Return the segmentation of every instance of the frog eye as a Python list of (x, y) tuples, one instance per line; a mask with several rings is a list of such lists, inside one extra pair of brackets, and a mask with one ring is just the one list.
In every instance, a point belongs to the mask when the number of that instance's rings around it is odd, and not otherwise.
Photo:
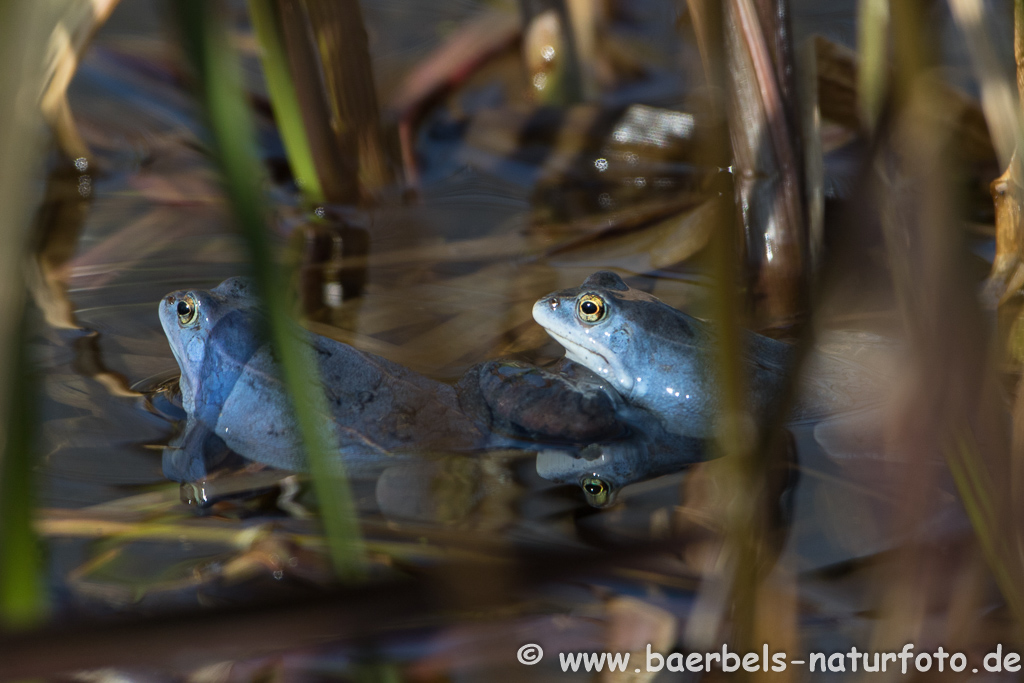
[(589, 323), (596, 323), (603, 319), (607, 313), (607, 307), (603, 298), (595, 294), (585, 294), (577, 301), (577, 315), (583, 321)]
[(593, 476), (582, 479), (581, 484), (588, 502), (593, 506), (598, 507), (602, 507), (611, 502), (611, 489), (608, 483), (596, 476)]
[(176, 310), (178, 316), (179, 322), (182, 326), (188, 326), (194, 323), (198, 317), (198, 304), (193, 297), (187, 296), (177, 303)]

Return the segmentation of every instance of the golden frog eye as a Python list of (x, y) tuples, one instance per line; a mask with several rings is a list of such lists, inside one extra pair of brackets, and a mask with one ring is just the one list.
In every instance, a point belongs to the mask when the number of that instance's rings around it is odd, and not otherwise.
[(179, 323), (183, 326), (188, 326), (194, 323), (198, 317), (198, 304), (192, 296), (187, 296), (178, 302), (176, 307)]
[(592, 505), (596, 507), (601, 507), (607, 504), (610, 498), (610, 487), (607, 482), (596, 476), (592, 476), (583, 479), (581, 485), (588, 501)]
[(577, 315), (583, 321), (589, 323), (596, 323), (603, 319), (606, 315), (607, 311), (607, 307), (603, 298), (595, 294), (585, 294), (577, 301)]

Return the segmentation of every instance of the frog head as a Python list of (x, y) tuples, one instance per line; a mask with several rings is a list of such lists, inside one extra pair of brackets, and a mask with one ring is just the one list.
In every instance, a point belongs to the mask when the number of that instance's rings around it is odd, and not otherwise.
[(659, 340), (667, 338), (685, 344), (695, 337), (694, 320), (647, 293), (631, 288), (616, 274), (602, 270), (590, 276), (581, 287), (558, 291), (543, 297), (534, 304), (533, 315), (536, 321), (565, 348), (569, 359), (586, 367), (613, 385), (620, 393), (629, 399), (645, 392), (644, 380), (658, 370), (652, 351)]
[(224, 281), (212, 290), (182, 290), (168, 294), (159, 304), (159, 316), (162, 327), (181, 370), (180, 386), (184, 408), (189, 415), (209, 409), (212, 413), (212, 424), (216, 423), (216, 414), (248, 359), (263, 342), (263, 323), (249, 279), (236, 277)]

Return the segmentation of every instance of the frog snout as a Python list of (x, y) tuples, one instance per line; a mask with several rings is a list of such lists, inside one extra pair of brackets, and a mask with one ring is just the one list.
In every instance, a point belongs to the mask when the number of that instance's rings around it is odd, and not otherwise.
[(543, 326), (547, 327), (545, 322), (550, 320), (550, 314), (557, 309), (558, 303), (554, 297), (546, 297), (537, 300), (534, 304), (532, 309), (532, 313), (534, 320)]

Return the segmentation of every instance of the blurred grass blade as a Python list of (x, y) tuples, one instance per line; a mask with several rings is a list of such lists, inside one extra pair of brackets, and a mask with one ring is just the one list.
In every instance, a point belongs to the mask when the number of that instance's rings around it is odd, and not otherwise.
[(67, 98), (67, 91), (79, 64), (95, 33), (106, 21), (120, 0), (73, 0), (60, 3), (50, 3), (53, 10), (59, 8), (60, 13), (47, 42), (45, 88), (41, 97), (40, 107), (43, 115), (54, 130), (57, 144), (69, 159), (91, 156), (89, 151), (76, 126)]
[(581, 78), (581, 69), (576, 50), (574, 31), (567, 4), (562, 0), (520, 0), (523, 17), (523, 30), (522, 47), (524, 63), (532, 92), (537, 102), (552, 106), (567, 106), (581, 101), (583, 97), (583, 86)]
[(800, 122), (802, 136), (805, 189), (807, 208), (807, 236), (810, 271), (816, 274), (823, 258), (824, 240), (824, 163), (821, 139), (821, 109), (819, 105), (816, 36), (804, 40), (797, 51), (796, 62), (799, 85), (797, 92), (799, 98)]
[(600, 67), (601, 53), (597, 47), (604, 36), (603, 29), (609, 7), (605, 3), (595, 2), (591, 0), (566, 0), (565, 6), (573, 36), (574, 50), (578, 72), (580, 97), (584, 100), (591, 101), (596, 99), (600, 94), (597, 71)]
[(181, 28), (183, 47), (194, 69), (211, 130), (216, 156), (222, 171), (226, 190), (250, 252), (257, 289), (268, 315), (272, 340), (279, 354), (285, 383), (290, 393), (320, 505), (331, 558), (340, 577), (354, 580), (362, 575), (363, 550), (353, 501), (343, 464), (337, 456), (326, 400), (317, 381), (315, 364), (296, 334), (288, 309), (286, 281), (274, 256), (267, 228), (267, 216), (251, 119), (242, 94), (238, 59), (230, 50), (221, 3), (198, 0), (177, 0), (174, 4)]
[(249, 0), (250, 15), (260, 48), (263, 67), (274, 115), (296, 183), (307, 201), (317, 203), (324, 202), (324, 196), (305, 129), (295, 87), (290, 75), (276, 0)]
[(980, 83), (982, 105), (1001, 168), (1008, 168), (1021, 137), (1019, 98), (1014, 91), (1015, 80), (1009, 77), (1008, 65), (1003, 64), (996, 53), (990, 37), (993, 32), (986, 24), (993, 19), (987, 18), (982, 0), (948, 0), (952, 14), (965, 38), (975, 76)]
[(9, 380), (9, 401), (5, 418), (6, 428), (0, 467), (0, 565), (0, 617), (6, 628), (23, 628), (40, 622), (46, 611), (46, 600), (39, 543), (32, 526), (34, 513), (33, 438), (36, 429), (34, 389), (35, 384), (27, 347), (28, 307), (21, 296), (22, 312), (16, 317), (20, 324), (13, 338), (15, 344), (6, 376)]
[(961, 435), (955, 439), (955, 443), (946, 449), (946, 457), (956, 486), (986, 560), (1003, 595), (1020, 624), (1024, 618), (1024, 592), (1018, 556), (1012, 550), (1006, 538), (1007, 527), (1001, 525), (994, 505), (995, 487), (986, 470), (974, 440)]
[[(703, 634), (690, 631), (688, 635), (700, 639), (705, 646), (713, 642), (722, 622), (731, 611), (734, 645), (740, 649), (747, 647), (753, 636), (759, 577), (756, 530), (753, 523), (758, 492), (754, 488), (757, 466), (751, 420), (746, 408), (741, 333), (739, 325), (741, 309), (737, 285), (740, 281), (737, 265), (740, 252), (732, 200), (735, 195), (731, 174), (722, 173), (714, 181), (722, 210), (716, 212), (720, 221), (713, 231), (710, 248), (715, 286), (712, 292), (712, 316), (717, 332), (714, 360), (715, 375), (721, 398), (714, 428), (714, 449), (721, 458), (710, 465), (715, 487), (722, 491), (715, 513), (725, 520), (725, 537), (718, 559), (719, 580), (708, 582), (697, 599), (703, 603)], [(714, 93), (724, 93), (737, 86), (728, 73), (736, 46), (728, 44), (730, 3), (723, 7), (713, 0), (691, 0), (689, 6), (701, 47), (705, 72)], [(700, 163), (724, 169), (730, 162), (729, 153), (736, 155), (735, 143), (731, 148), (728, 135), (732, 126), (735, 107), (727, 107), (723, 97), (711, 104), (719, 119), (702, 141)], [(725, 584), (731, 587), (731, 606), (726, 597)], [(724, 114), (728, 109), (730, 118), (727, 128)]]
[(868, 131), (874, 130), (881, 112), (887, 86), (889, 25), (890, 21), (889, 0), (859, 0), (857, 23), (858, 30), (857, 41), (858, 56), (857, 89), (861, 120)]
[(26, 0), (0, 3), (0, 93), (0, 234), (6, 247), (0, 250), (0, 450), (0, 622), (7, 627), (25, 627), (41, 619), (45, 611), (45, 597), (41, 574), (41, 559), (31, 525), (33, 495), (31, 437), (33, 430), (25, 337), (25, 292), (23, 268), (24, 249), (32, 215), (42, 187), (39, 176), (44, 158), (45, 128), (38, 109), (44, 82), (45, 51), (60, 8)]
[(1024, 4), (1018, 0), (1014, 2), (1015, 33), (1014, 48), (1018, 71), (1014, 80), (994, 50), (990, 36), (994, 33), (991, 16), (987, 15), (981, 0), (949, 0), (950, 9), (966, 41), (975, 76), (981, 87), (981, 103), (1000, 166), (1008, 171), (992, 185), (997, 213), (996, 255), (986, 292), (990, 304), (1004, 304), (1020, 286), (1022, 276), (1020, 243), (1022, 227), (1020, 221), (1022, 199), (1024, 195), (1021, 185), (1024, 172), (1020, 155), (1024, 133), (1021, 120), (1021, 101), (1024, 94), (1019, 91), (1024, 72)]

